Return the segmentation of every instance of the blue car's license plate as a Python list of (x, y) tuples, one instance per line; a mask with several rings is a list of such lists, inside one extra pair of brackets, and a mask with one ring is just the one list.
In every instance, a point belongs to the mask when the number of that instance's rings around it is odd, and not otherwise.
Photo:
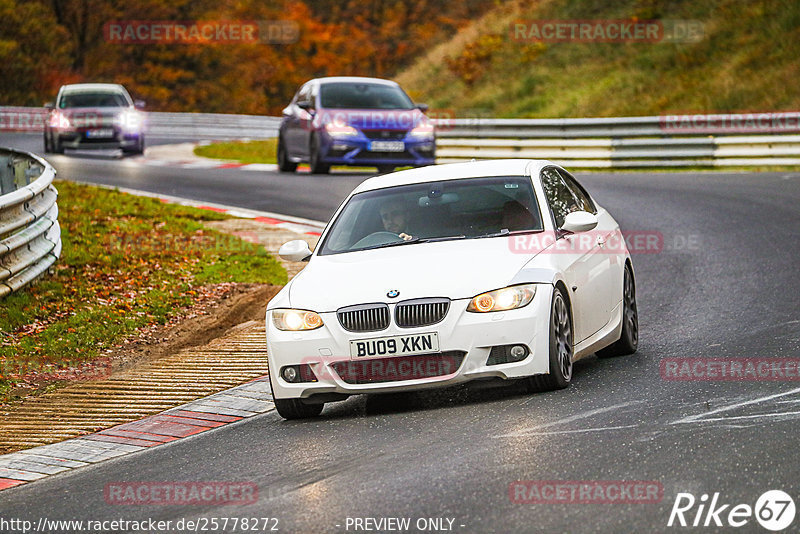
[(378, 152), (403, 152), (405, 149), (405, 145), (403, 141), (372, 141), (369, 145), (369, 151)]

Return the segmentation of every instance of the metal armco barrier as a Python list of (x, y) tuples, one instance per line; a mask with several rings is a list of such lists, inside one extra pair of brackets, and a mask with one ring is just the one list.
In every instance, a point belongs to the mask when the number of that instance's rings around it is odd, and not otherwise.
[[(800, 112), (773, 113), (562, 119), (512, 119), (478, 118), (437, 119), (437, 162), (441, 163), (477, 159), (513, 158), (540, 158), (553, 160), (571, 168), (737, 167), (781, 165), (800, 165)], [(147, 136), (192, 140), (262, 139), (276, 137), (281, 118), (277, 117), (221, 114), (147, 112)], [(0, 130), (41, 131), (46, 119), (42, 108), (0, 107)]]
[[(162, 138), (171, 138), (187, 140), (199, 140), (254, 139), (263, 139), (276, 137), (281, 118), (277, 117), (246, 115), (191, 113), (145, 112), (146, 135)], [(48, 113), (44, 108), (20, 107), (0, 107), (0, 132), (5, 131), (43, 132)]]
[(800, 165), (800, 112), (777, 113), (574, 119), (458, 119), (437, 121), (437, 162), (444, 163), (473, 159), (520, 158), (548, 159), (572, 168), (729, 167)]
[(219, 140), (248, 138), (253, 139), (262, 139), (276, 137), (281, 119), (276, 117), (244, 115), (148, 112), (146, 120), (147, 128), (147, 135), (180, 139), (203, 140)]
[(8, 149), (0, 147), (0, 298), (20, 289), (42, 275), (55, 263), (61, 252), (61, 239), (58, 221), (57, 191), (52, 184), (56, 173), (53, 167), (44, 160), (30, 153)]

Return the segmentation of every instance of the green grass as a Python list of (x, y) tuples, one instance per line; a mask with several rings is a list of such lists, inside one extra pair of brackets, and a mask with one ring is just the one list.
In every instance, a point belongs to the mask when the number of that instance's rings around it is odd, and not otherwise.
[[(215, 143), (199, 146), (194, 149), (194, 153), (199, 156), (216, 159), (232, 160), (247, 164), (252, 163), (276, 163), (277, 138), (261, 141), (248, 141)], [(353, 167), (342, 165), (336, 165), (331, 169), (352, 172), (363, 172), (367, 169), (375, 169), (375, 167)], [(402, 169), (411, 167), (398, 167), (397, 170)], [(308, 164), (300, 164), (301, 167)]]
[[(693, 0), (622, 0), (613, 3), (584, 0), (548, 0), (539, 2), (499, 4), (483, 18), (463, 30), (450, 41), (431, 50), (408, 69), (395, 77), (415, 100), (428, 103), (433, 110), (447, 110), (461, 116), (522, 117), (587, 117), (800, 110), (800, 92), (796, 91), (800, 60), (800, 2), (780, 0), (697, 2)], [(513, 41), (509, 29), (516, 21), (631, 19), (688, 19), (704, 23), (705, 38), (695, 43), (550, 43)]]
[(207, 297), (215, 291), (214, 285), (227, 282), (285, 284), (287, 280), (286, 270), (261, 247), (204, 226), (204, 221), (225, 219), (225, 215), (205, 210), (166, 204), (155, 199), (135, 196), (105, 189), (59, 181), (59, 220), (62, 230), (63, 251), (52, 272), (37, 283), (2, 300), (0, 319), (0, 401), (7, 401), (15, 385), (36, 381), (37, 373), (50, 373), (88, 363), (142, 327), (165, 323), (203, 296)]
[(217, 143), (199, 146), (194, 149), (194, 153), (199, 156), (216, 159), (233, 160), (245, 163), (276, 163), (277, 139), (273, 139), (243, 142), (233, 142)]

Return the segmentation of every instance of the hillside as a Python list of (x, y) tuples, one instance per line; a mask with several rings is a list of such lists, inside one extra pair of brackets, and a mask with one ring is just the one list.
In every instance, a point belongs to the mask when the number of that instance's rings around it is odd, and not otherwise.
[[(665, 113), (766, 111), (800, 110), (800, 93), (797, 80), (800, 73), (800, 3), (793, 0), (720, 1), (672, 0), (621, 0), (615, 3), (598, 0), (542, 0), (501, 4), (459, 32), (453, 39), (431, 50), (396, 78), (416, 100), (428, 103), (432, 109), (454, 110), (458, 116), (562, 117), (659, 115)], [(695, 43), (640, 42), (540, 42), (512, 38), (511, 25), (522, 22), (564, 20), (596, 21), (609, 19), (668, 20), (682, 19), (702, 22), (704, 36)]]

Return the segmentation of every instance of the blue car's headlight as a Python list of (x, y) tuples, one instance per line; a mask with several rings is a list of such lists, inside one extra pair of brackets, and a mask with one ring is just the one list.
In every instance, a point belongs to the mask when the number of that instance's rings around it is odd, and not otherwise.
[(434, 129), (433, 125), (429, 122), (423, 122), (411, 130), (408, 135), (410, 139), (420, 141), (432, 141), (434, 138)]
[(339, 125), (332, 122), (325, 125), (325, 130), (331, 137), (336, 138), (344, 138), (351, 137), (359, 135), (358, 129), (348, 125)]

